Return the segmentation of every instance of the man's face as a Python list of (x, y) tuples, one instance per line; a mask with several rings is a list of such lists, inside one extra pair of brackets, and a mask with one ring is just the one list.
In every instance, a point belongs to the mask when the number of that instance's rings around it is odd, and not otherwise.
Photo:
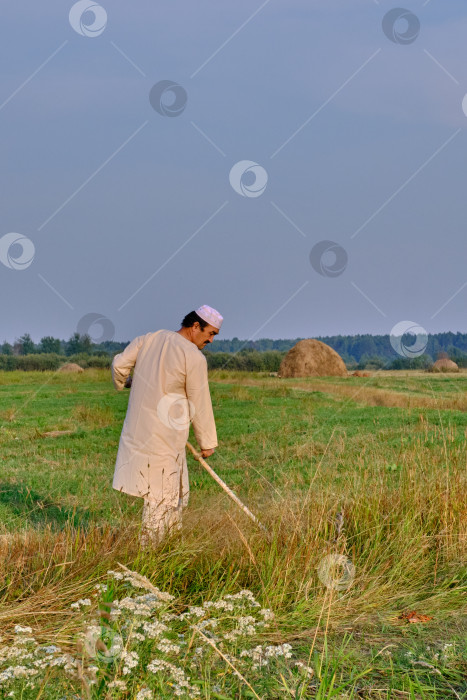
[(208, 324), (204, 329), (201, 329), (199, 323), (196, 321), (192, 328), (192, 340), (195, 344), (200, 350), (204, 348), (207, 344), (212, 342), (214, 338), (218, 333), (218, 329), (213, 326)]

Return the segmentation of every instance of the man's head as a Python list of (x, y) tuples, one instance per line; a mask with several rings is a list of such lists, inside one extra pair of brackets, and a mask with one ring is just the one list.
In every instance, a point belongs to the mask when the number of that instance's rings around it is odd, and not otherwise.
[(216, 312), (217, 316), (211, 313), (206, 313), (205, 309), (211, 307), (200, 307), (199, 311), (208, 318), (218, 324), (219, 328), (198, 315), (197, 311), (192, 311), (185, 316), (181, 324), (182, 328), (180, 330), (185, 337), (196, 345), (200, 350), (213, 340), (215, 336), (219, 333), (219, 329), (222, 322), (222, 317)]

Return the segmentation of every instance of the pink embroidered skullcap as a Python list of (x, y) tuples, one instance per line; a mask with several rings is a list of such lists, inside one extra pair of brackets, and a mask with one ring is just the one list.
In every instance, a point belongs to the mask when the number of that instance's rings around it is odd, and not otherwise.
[(223, 320), (223, 318), (218, 311), (211, 307), (206, 305), (204, 305), (196, 309), (197, 315), (208, 323), (213, 326), (219, 330), (221, 327)]

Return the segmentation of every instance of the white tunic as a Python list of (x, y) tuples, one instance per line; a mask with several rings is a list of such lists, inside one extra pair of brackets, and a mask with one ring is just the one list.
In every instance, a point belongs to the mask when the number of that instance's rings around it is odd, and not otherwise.
[(127, 412), (120, 439), (112, 487), (131, 495), (158, 499), (162, 497), (163, 475), (186, 468), (186, 457), (185, 450), (191, 420), (198, 444), (202, 450), (218, 447), (217, 436), (208, 383), (207, 360), (196, 345), (175, 331), (161, 330), (137, 337), (112, 361), (112, 377), (115, 389), (122, 390), (133, 366), (134, 371)]

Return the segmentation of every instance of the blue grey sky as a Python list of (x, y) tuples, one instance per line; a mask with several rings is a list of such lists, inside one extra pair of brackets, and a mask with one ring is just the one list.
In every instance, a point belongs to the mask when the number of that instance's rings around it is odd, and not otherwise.
[[(362, 333), (389, 333), (398, 322), (412, 321), (432, 333), (449, 330), (467, 332), (466, 201), (467, 118), (462, 106), (467, 90), (467, 11), (462, 0), (404, 0), (401, 17), (390, 25), (388, 13), (399, 5), (383, 0), (272, 0), (229, 3), (175, 1), (165, 2), (105, 0), (78, 4), (73, 25), (68, 17), (73, 1), (3, 1), (0, 28), (1, 219), (0, 234), (0, 342), (30, 332), (35, 342), (45, 335), (69, 338), (85, 314), (94, 313), (110, 319), (117, 341), (162, 328), (177, 329), (186, 312), (206, 303), (218, 309), (225, 318), (219, 338), (283, 338)], [(182, 104), (178, 116), (167, 116), (153, 109), (148, 93), (163, 80), (181, 86)], [(236, 191), (228, 178), (232, 167), (241, 160), (257, 163), (236, 182)], [(173, 92), (163, 94), (161, 112), (169, 110)], [(268, 179), (263, 191), (255, 192), (264, 177)], [(99, 327), (89, 332), (97, 340)]]

